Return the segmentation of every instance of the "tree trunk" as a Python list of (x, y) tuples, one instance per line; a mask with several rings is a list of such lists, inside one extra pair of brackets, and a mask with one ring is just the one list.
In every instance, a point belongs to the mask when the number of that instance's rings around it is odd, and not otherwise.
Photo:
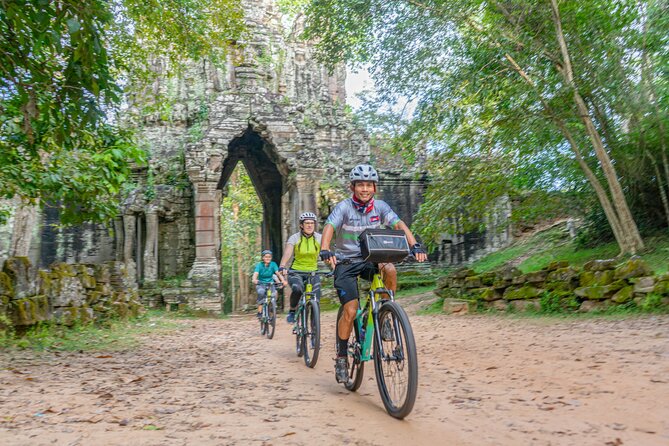
[(15, 212), (11, 243), (9, 249), (9, 256), (17, 256), (28, 257), (30, 252), (32, 237), (32, 233), (33, 229), (37, 223), (37, 219), (39, 214), (39, 209), (38, 202), (32, 203), (22, 198), (21, 201)]
[(584, 172), (587, 178), (594, 190), (596, 194), (608, 220), (615, 238), (621, 250), (621, 254), (625, 253), (624, 245), (627, 243), (622, 226), (614, 209), (610, 199), (601, 183), (585, 161), (575, 140), (566, 125), (557, 119), (556, 123), (569, 143), (575, 154), (577, 162)]
[(628, 245), (619, 219), (604, 188), (594, 173), (585, 161), (575, 140), (566, 125), (556, 114), (537, 89), (535, 84), (529, 76), (508, 53), (506, 57), (515, 71), (530, 85), (538, 96), (547, 114), (560, 130), (569, 143), (576, 157), (578, 163), (594, 190), (604, 211), (615, 238), (621, 250), (621, 254), (626, 252), (624, 246)]
[(653, 166), (657, 180), (659, 190), (661, 199), (663, 206), (668, 228), (669, 228), (669, 203), (662, 179), (661, 173), (659, 169), (658, 165), (656, 161), (650, 152), (646, 151), (645, 153), (651, 162)]
[(591, 141), (594, 150), (606, 179), (614, 208), (622, 229), (623, 243), (622, 249), (624, 253), (629, 253), (633, 254), (643, 249), (644, 245), (636, 224), (630, 211), (614, 167), (597, 130), (594, 125), (588, 109), (581, 95), (575, 82), (569, 54), (562, 29), (557, 0), (551, 0), (553, 19), (556, 30), (557, 39), (559, 44), (564, 66), (559, 70), (573, 91), (573, 98), (581, 120), (586, 128), (586, 132)]
[(235, 281), (234, 257), (234, 256), (230, 254), (230, 299), (232, 299), (231, 311), (235, 311), (238, 307), (238, 303), (236, 298)]

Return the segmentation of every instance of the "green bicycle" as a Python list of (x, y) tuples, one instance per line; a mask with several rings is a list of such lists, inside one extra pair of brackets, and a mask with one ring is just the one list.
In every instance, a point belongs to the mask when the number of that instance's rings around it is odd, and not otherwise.
[(330, 276), (334, 273), (330, 271), (314, 271), (309, 273), (304, 292), (301, 297), (295, 313), (295, 320), (293, 328), (293, 332), (296, 336), (296, 353), (298, 357), (304, 357), (305, 365), (310, 368), (314, 368), (318, 360), (320, 348), (320, 310), (319, 301), (313, 287), (313, 279), (319, 275), (324, 276)]
[[(380, 273), (375, 273), (367, 298), (361, 297), (358, 302), (358, 309), (348, 344), (348, 381), (343, 384), (349, 391), (356, 391), (362, 383), (365, 362), (374, 359), (376, 380), (383, 403), (388, 413), (395, 418), (402, 419), (412, 411), (417, 393), (418, 370), (416, 344), (408, 317), (400, 305), (394, 301), (394, 293), (384, 285)], [(344, 308), (340, 307), (337, 319), (337, 327)]]
[(260, 335), (266, 335), (268, 339), (272, 339), (275, 333), (276, 317), (276, 291), (281, 288), (273, 284), (269, 284), (271, 285), (266, 287), (266, 297), (262, 304), (261, 316), (259, 320), (260, 322)]

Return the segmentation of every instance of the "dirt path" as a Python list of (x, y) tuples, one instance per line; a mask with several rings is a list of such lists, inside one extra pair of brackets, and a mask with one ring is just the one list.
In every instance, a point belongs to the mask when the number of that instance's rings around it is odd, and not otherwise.
[(306, 445), (336, 444), (375, 445), (669, 445), (669, 316), (624, 320), (587, 320), (570, 321), (481, 317), (411, 316), (419, 350), (420, 373), (418, 398), (413, 413), (404, 421), (394, 420), (385, 413), (375, 383), (371, 365), (359, 393), (350, 393), (334, 381), (332, 361), (334, 312), (324, 314), (324, 350), (315, 370), (307, 369), (293, 351), (294, 339), (283, 320), (273, 341), (259, 336), (255, 319), (185, 320), (183, 331), (148, 337), (140, 350), (110, 353), (0, 354), (0, 444), (9, 445), (211, 445), (283, 444)]

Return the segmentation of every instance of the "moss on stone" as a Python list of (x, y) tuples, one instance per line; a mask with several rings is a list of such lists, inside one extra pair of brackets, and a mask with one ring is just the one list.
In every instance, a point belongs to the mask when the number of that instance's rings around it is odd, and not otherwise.
[(579, 282), (581, 287), (599, 286), (603, 286), (611, 284), (614, 280), (614, 270), (604, 270), (602, 271), (585, 271), (580, 274), (579, 278)]
[(578, 296), (583, 297), (589, 300), (601, 300), (609, 298), (612, 294), (628, 285), (624, 280), (619, 280), (608, 285), (602, 286), (581, 287), (574, 290), (574, 293)]
[(615, 279), (627, 279), (632, 277), (636, 277), (647, 276), (652, 275), (652, 270), (644, 260), (638, 257), (633, 257), (615, 269)]
[(556, 270), (549, 273), (545, 281), (570, 281), (578, 279), (579, 274), (579, 270), (571, 266), (567, 266), (569, 267), (560, 268)]
[(568, 267), (569, 265), (568, 261), (563, 260), (559, 260), (557, 261), (553, 261), (548, 264), (548, 265), (545, 269), (546, 271), (551, 272), (559, 269)]
[(479, 288), (482, 286), (482, 282), (480, 276), (469, 276), (464, 279), (464, 288), (468, 289), (475, 288)]
[(11, 279), (9, 275), (4, 272), (0, 272), (0, 295), (14, 296), (14, 287)]
[(617, 291), (611, 298), (612, 301), (620, 304), (625, 303), (633, 299), (634, 295), (634, 286), (626, 286)]
[(502, 298), (502, 294), (494, 289), (495, 288), (485, 288), (480, 294), (480, 298), (488, 302), (498, 300)]
[(574, 288), (571, 282), (557, 281), (552, 282), (546, 282), (543, 287), (548, 291), (561, 292), (571, 292)]
[(504, 293), (502, 297), (506, 300), (515, 300), (532, 299), (538, 297), (544, 290), (534, 287), (530, 285), (525, 285), (519, 288), (507, 288)]
[(661, 281), (657, 283), (656, 283), (653, 289), (653, 292), (657, 294), (664, 295), (669, 295), (669, 281)]

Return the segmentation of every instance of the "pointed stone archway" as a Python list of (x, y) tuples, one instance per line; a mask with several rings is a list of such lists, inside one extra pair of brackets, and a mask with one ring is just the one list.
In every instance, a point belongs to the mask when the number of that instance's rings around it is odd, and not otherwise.
[(233, 139), (228, 146), (228, 153), (223, 163), (218, 189), (222, 190), (227, 183), (238, 162), (242, 162), (249, 175), (262, 204), (263, 210), (262, 235), (262, 249), (271, 249), (275, 254), (275, 258), (280, 258), (282, 251), (282, 233), (281, 228), (283, 187), (286, 182), (283, 176), (277, 167), (276, 161), (271, 158), (273, 154), (275, 158), (276, 150), (272, 144), (262, 138), (250, 125), (243, 134)]
[(237, 163), (241, 161), (249, 174), (263, 206), (262, 236), (263, 246), (273, 250), (277, 259), (281, 256), (284, 242), (289, 232), (297, 230), (297, 217), (302, 210), (309, 209), (317, 212), (317, 199), (320, 182), (324, 169), (301, 168), (287, 158), (295, 152), (294, 136), (298, 133), (294, 128), (283, 123), (277, 126), (265, 125), (250, 120), (242, 124), (237, 122), (237, 132), (226, 131), (227, 137), (218, 137), (215, 144), (192, 145), (188, 148), (186, 158), (187, 168), (195, 193), (194, 207), (195, 230), (195, 259), (188, 275), (192, 289), (187, 300), (192, 307), (212, 311), (220, 311), (223, 300), (221, 292), (221, 269), (220, 209), (223, 189), (228, 181)]

